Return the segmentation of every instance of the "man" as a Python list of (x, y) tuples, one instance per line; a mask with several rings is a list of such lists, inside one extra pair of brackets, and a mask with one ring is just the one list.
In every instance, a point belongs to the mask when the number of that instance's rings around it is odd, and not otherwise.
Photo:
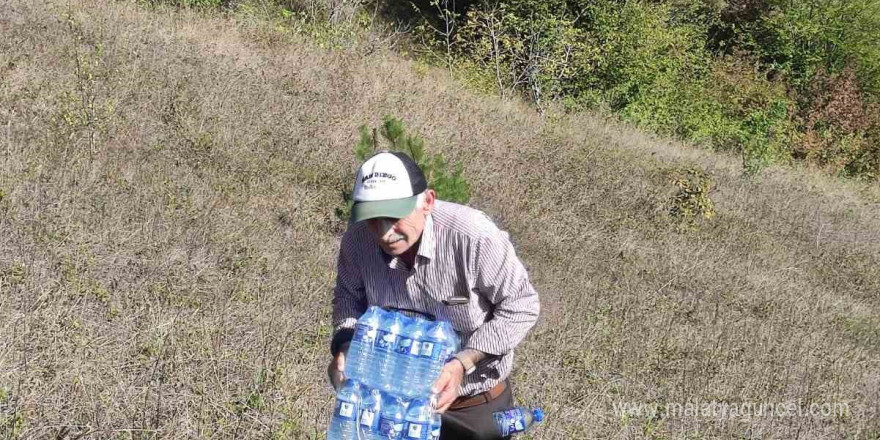
[(462, 350), (446, 363), (431, 390), (438, 394), (437, 410), (443, 414), (441, 438), (448, 440), (499, 438), (491, 413), (512, 406), (511, 390), (507, 379), (513, 365), (513, 351), (537, 320), (539, 309), (538, 297), (506, 233), (502, 231), (482, 212), (465, 206), (437, 200), (434, 191), (428, 188), (421, 170), (406, 154), (382, 151), (369, 159), (360, 167), (356, 177), (350, 226), (342, 238), (333, 303), (334, 336), (331, 344), (332, 360), (328, 368), (329, 379), (336, 387), (344, 379), (345, 353), (358, 317), (371, 305), (402, 310), (413, 310), (449, 321), (462, 339)]

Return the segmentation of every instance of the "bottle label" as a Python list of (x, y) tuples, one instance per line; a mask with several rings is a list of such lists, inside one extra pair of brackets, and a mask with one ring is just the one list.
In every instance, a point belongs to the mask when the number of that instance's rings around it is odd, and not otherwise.
[(377, 338), (375, 344), (375, 346), (378, 351), (388, 352), (392, 352), (394, 350), (399, 335), (385, 331), (379, 330)]
[(364, 409), (361, 413), (360, 420), (360, 424), (366, 427), (370, 431), (378, 431), (379, 425), (379, 419), (374, 412), (369, 409)]
[(434, 343), (427, 341), (422, 341), (420, 345), (419, 352), (419, 356), (430, 359), (436, 359), (434, 351), (435, 345)]
[(426, 424), (422, 424), (413, 422), (409, 422), (407, 427), (406, 438), (407, 439), (424, 440), (428, 440), (428, 436), (430, 433), (429, 428)]
[(419, 355), (419, 351), (420, 345), (419, 341), (414, 340), (411, 338), (400, 338), (397, 347), (397, 353), (402, 355), (415, 357)]
[(372, 346), (374, 341), (375, 341), (377, 330), (368, 326), (364, 325), (357, 325), (353, 340), (365, 345), (366, 346)]
[(349, 420), (355, 420), (355, 411), (354, 404), (349, 402), (341, 401), (337, 401), (337, 407), (335, 412), (339, 418), (343, 418)]
[(419, 354), (420, 357), (434, 360), (446, 361), (449, 357), (453, 355), (452, 348), (445, 344), (441, 343), (437, 343), (426, 341), (420, 343)]
[(509, 410), (497, 412), (493, 414), (501, 436), (506, 436), (524, 431), (526, 429), (523, 415), (520, 409), (515, 408)]
[(394, 440), (402, 437), (403, 426), (403, 422), (398, 422), (392, 419), (381, 417), (379, 424), (379, 430), (381, 435), (385, 438), (392, 440)]

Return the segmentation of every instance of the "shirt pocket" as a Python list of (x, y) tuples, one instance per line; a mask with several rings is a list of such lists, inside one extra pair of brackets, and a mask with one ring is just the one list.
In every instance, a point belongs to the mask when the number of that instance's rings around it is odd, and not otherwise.
[(475, 331), (483, 324), (484, 316), (478, 304), (478, 299), (474, 296), (466, 289), (459, 290), (457, 289), (450, 294), (443, 297), (440, 301), (440, 306), (443, 312), (444, 318), (450, 321), (464, 343), (470, 336)]
[(421, 287), (424, 296), (428, 302), (424, 305), (440, 320), (449, 321), (460, 336), (468, 336), (481, 325), (480, 317), (479, 298), (472, 293), (466, 278), (454, 273), (454, 267), (446, 271), (434, 270), (425, 274)]

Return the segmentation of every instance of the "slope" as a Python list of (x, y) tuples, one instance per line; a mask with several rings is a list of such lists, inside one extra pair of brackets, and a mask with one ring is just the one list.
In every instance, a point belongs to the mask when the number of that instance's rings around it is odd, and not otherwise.
[[(328, 356), (330, 294), (338, 237), (344, 226), (332, 214), (355, 163), (350, 150), (360, 123), (376, 124), (385, 113), (397, 115), (426, 137), (431, 149), (463, 162), (475, 196), (471, 202), (509, 230), (543, 300), (542, 320), (518, 352), (515, 384), (519, 400), (545, 406), (549, 420), (535, 438), (650, 437), (876, 437), (880, 381), (880, 225), (878, 188), (828, 180), (807, 170), (771, 170), (754, 180), (742, 177), (735, 160), (651, 137), (590, 115), (540, 117), (521, 103), (474, 95), (439, 71), (423, 72), (390, 51), (326, 51), (297, 35), (258, 21), (123, 3), (8, 0), (0, 4), (2, 152), (0, 170), (0, 415), (4, 433), (23, 438), (53, 436), (321, 438), (332, 396), (323, 376)], [(813, 404), (845, 404), (846, 414), (756, 417), (674, 416), (615, 412), (615, 405), (631, 402), (668, 406), (711, 402), (792, 404), (808, 412)], [(716, 218), (684, 230), (669, 215), (669, 169), (704, 169), (715, 181)]]

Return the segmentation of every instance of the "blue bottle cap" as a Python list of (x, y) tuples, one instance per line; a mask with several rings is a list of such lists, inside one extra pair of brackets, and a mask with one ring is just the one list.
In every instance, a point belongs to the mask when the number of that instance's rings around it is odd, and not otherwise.
[(541, 408), (535, 408), (533, 411), (534, 420), (537, 422), (542, 422), (544, 418), (544, 414)]

